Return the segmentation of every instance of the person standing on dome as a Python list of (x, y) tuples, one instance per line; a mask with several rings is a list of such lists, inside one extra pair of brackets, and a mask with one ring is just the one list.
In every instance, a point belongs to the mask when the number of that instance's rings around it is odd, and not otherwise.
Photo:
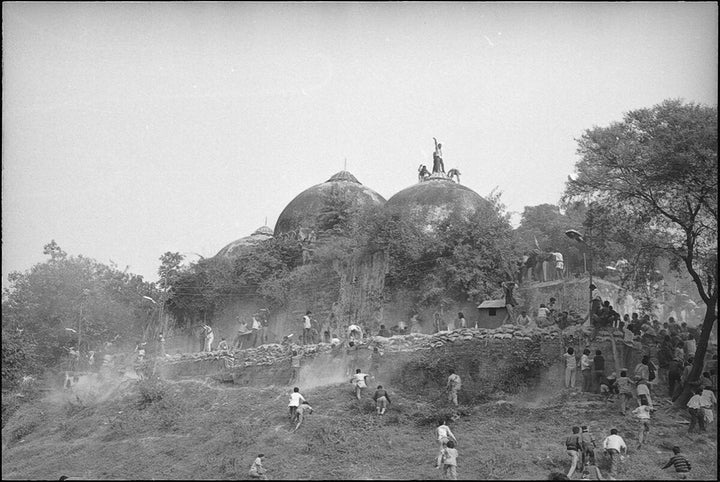
[(444, 173), (444, 165), (442, 157), (442, 144), (438, 143), (436, 138), (433, 138), (435, 143), (435, 150), (433, 156), (433, 173), (437, 173), (440, 172)]

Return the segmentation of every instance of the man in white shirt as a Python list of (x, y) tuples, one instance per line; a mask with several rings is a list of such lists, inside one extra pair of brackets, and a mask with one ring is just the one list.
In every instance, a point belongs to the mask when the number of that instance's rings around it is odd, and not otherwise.
[(267, 481), (266, 469), (262, 465), (262, 458), (265, 456), (261, 452), (254, 461), (249, 471), (249, 475), (253, 478), (259, 478)]
[(457, 443), (457, 441), (454, 435), (448, 426), (446, 425), (444, 420), (438, 420), (438, 426), (435, 431), (437, 439), (439, 446), (439, 454), (437, 458), (436, 469), (440, 469), (442, 461), (443, 451), (448, 441), (451, 440)]
[(355, 387), (355, 394), (357, 399), (360, 400), (361, 398), (362, 389), (367, 388), (367, 374), (362, 373), (360, 369), (356, 369), (356, 373), (353, 376), (350, 381)]
[(302, 317), (303, 321), (303, 345), (307, 344), (311, 341), (312, 337), (312, 325), (310, 317), (311, 311), (308, 310), (304, 316)]
[(651, 408), (647, 405), (641, 405), (635, 409), (631, 412), (639, 423), (638, 440), (638, 450), (641, 448), (643, 443), (647, 443), (648, 434), (650, 430)]
[(289, 409), (289, 414), (291, 423), (295, 421), (298, 406), (305, 401), (304, 397), (299, 393), (299, 387), (294, 387), (293, 391), (290, 396), (290, 400), (288, 405)]
[(610, 435), (603, 440), (603, 448), (610, 457), (611, 459), (611, 465), (610, 474), (612, 479), (616, 478), (621, 456), (627, 454), (627, 447), (623, 439), (618, 434), (617, 429), (613, 428)]
[(563, 271), (564, 273), (564, 262), (562, 253), (558, 252), (554, 252), (553, 255), (555, 259), (555, 279), (562, 279), (564, 276)]

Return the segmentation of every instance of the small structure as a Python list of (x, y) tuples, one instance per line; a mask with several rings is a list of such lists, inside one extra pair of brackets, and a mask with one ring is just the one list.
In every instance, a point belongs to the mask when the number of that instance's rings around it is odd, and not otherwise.
[(498, 300), (490, 300), (484, 301), (477, 307), (479, 311), (478, 328), (495, 328), (500, 327), (507, 314), (507, 311), (504, 299)]

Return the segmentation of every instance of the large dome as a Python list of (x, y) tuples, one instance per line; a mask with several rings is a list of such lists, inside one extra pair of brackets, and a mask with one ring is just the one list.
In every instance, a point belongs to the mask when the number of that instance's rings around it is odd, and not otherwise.
[(409, 215), (424, 215), (427, 228), (431, 230), (433, 226), (445, 219), (453, 212), (459, 212), (468, 216), (480, 209), (491, 207), (491, 203), (471, 189), (443, 176), (433, 176), (402, 190), (391, 197), (385, 205), (387, 209), (394, 209)]
[(325, 205), (327, 198), (338, 192), (351, 202), (353, 206), (360, 207), (374, 205), (381, 206), (386, 202), (384, 198), (376, 192), (362, 184), (348, 171), (340, 171), (325, 182), (311, 187), (300, 193), (287, 205), (278, 218), (274, 232), (276, 236), (297, 231), (302, 228), (312, 229), (316, 226), (317, 220)]
[(250, 235), (239, 239), (230, 243), (220, 250), (216, 255), (216, 257), (226, 257), (231, 258), (239, 255), (246, 247), (251, 246), (265, 240), (269, 239), (273, 237), (273, 230), (267, 226), (262, 226)]

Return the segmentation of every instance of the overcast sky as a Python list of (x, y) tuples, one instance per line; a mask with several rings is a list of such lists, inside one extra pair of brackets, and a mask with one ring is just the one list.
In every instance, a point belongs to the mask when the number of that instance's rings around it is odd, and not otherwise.
[(717, 106), (718, 12), (717, 3), (414, 3), (3, 3), (2, 206), (2, 285), (11, 271), (24, 271), (44, 259), (42, 247), (53, 239), (69, 254), (87, 256), (156, 281), (160, 255), (168, 250), (212, 256), (232, 240), (248, 235), (266, 222), (272, 228), (283, 208), (300, 192), (346, 167), (363, 183), (387, 198), (417, 181), (418, 164), (432, 165), (433, 136), (443, 143), (444, 166), (461, 170), (461, 182), (485, 197), (496, 187), (516, 221), (525, 206), (557, 202), (577, 159), (575, 139), (586, 129), (620, 120), (626, 111), (652, 106), (670, 98)]

